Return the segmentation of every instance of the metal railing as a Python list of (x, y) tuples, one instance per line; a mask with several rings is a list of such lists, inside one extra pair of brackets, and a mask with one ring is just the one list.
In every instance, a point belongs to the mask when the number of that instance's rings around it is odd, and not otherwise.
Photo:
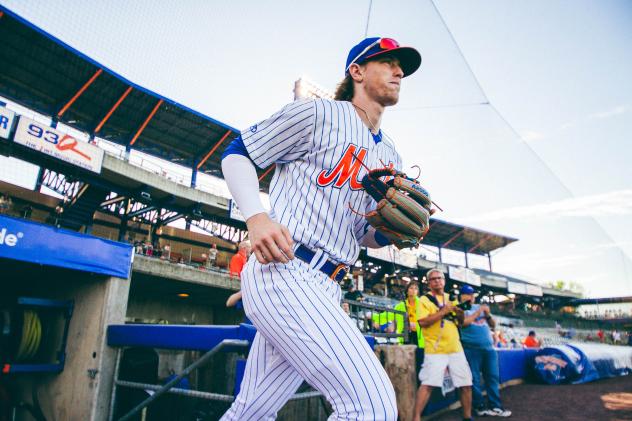
[[(349, 305), (349, 316), (356, 321), (356, 324), (362, 333), (378, 338), (397, 339), (394, 343), (408, 343), (408, 317), (405, 311), (396, 310), (390, 307), (372, 304), (362, 301), (355, 301), (343, 299), (341, 302)], [(401, 329), (401, 333), (397, 333), (399, 323), (403, 323), (403, 329)]]

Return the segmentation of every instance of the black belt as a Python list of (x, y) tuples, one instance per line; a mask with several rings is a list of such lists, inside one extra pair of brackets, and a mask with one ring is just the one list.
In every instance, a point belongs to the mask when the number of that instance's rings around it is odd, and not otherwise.
[[(339, 264), (328, 259), (319, 269), (320, 271), (324, 273), (334, 281), (339, 282), (343, 280), (349, 270), (348, 266), (344, 264)], [(316, 253), (301, 243), (295, 250), (294, 255), (308, 264), (310, 265)]]

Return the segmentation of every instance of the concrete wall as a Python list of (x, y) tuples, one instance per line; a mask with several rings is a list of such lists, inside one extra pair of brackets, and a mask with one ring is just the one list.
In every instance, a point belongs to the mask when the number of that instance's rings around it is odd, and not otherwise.
[[(37, 288), (31, 292), (39, 296), (53, 299), (74, 300), (75, 305), (69, 329), (64, 370), (60, 374), (39, 373), (27, 375), (15, 375), (19, 393), (24, 401), (31, 402), (31, 390), (37, 389), (42, 409), (48, 420), (87, 420), (102, 421), (106, 420), (110, 397), (114, 368), (115, 349), (107, 347), (105, 331), (108, 324), (124, 322), (130, 281), (117, 278), (97, 279), (93, 276), (84, 275), (86, 279), (66, 279), (62, 282), (49, 285), (49, 291), (44, 292)], [(18, 420), (30, 421), (32, 417), (21, 411)]]

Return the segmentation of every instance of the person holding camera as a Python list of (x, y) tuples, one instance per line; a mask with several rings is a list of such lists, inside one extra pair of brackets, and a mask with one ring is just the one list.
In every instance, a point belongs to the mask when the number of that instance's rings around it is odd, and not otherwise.
[(423, 365), (419, 374), (420, 386), (417, 392), (413, 417), (413, 421), (419, 421), (430, 396), (433, 387), (442, 387), (448, 380), (446, 373), (450, 377), (453, 384), (458, 389), (463, 412), (463, 418), (467, 420), (471, 419), (472, 386), (472, 375), (461, 345), (457, 326), (462, 324), (464, 320), (464, 312), (463, 307), (469, 306), (459, 304), (451, 299), (444, 291), (445, 283), (444, 274), (438, 269), (430, 269), (426, 275), (430, 291), (420, 299), (420, 316), (418, 323), (421, 328), (425, 341), (425, 356)]
[[(492, 333), (496, 326), (489, 307), (490, 306), (475, 304), (475, 289), (468, 285), (464, 285), (460, 291), (460, 303), (470, 303), (471, 308), (465, 311), (465, 318), (460, 332), (462, 345), (471, 370), (473, 379), (472, 396), (474, 410), (477, 416), (489, 416), (508, 417), (512, 415), (511, 411), (504, 409), (500, 400), (499, 385), (499, 374), (498, 355), (493, 346)], [(488, 405), (482, 393), (481, 380), (481, 372), (487, 394)]]

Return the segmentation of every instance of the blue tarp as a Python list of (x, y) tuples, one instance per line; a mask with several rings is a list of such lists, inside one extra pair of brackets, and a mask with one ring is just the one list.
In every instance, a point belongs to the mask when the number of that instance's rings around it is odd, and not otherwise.
[(112, 241), (21, 219), (4, 216), (0, 216), (0, 257), (39, 264), (53, 266), (128, 279), (130, 274), (133, 257), (132, 245)]
[(542, 381), (549, 384), (575, 384), (584, 383), (604, 378), (613, 377), (632, 373), (632, 348), (627, 347), (597, 344), (590, 344), (570, 343), (568, 344), (543, 348), (536, 355), (534, 363), (534, 369), (537, 377)]

